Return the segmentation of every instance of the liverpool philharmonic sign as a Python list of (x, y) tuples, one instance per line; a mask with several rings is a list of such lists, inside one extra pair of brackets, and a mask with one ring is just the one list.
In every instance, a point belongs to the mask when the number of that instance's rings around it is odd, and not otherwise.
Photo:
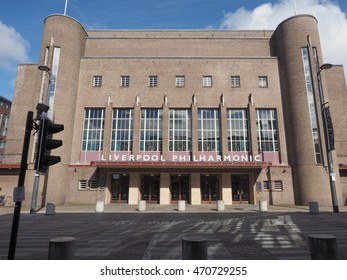
[(146, 153), (142, 154), (135, 155), (129, 154), (110, 154), (106, 159), (104, 155), (101, 156), (101, 161), (133, 161), (156, 162), (160, 161), (181, 162), (262, 162), (262, 155), (255, 155), (255, 156), (243, 154), (224, 155), (214, 154), (202, 154), (198, 155), (182, 154), (179, 155), (175, 154), (170, 155), (166, 158), (161, 154), (153, 153), (155, 154)]

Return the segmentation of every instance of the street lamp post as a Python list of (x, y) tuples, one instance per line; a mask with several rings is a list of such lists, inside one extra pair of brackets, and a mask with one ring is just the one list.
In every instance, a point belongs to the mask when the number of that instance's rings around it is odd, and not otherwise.
[(317, 70), (318, 87), (320, 102), (321, 110), (323, 121), (323, 125), (325, 140), (327, 156), (328, 164), (329, 177), (331, 193), (332, 198), (333, 212), (339, 213), (338, 200), (337, 202), (336, 186), (335, 181), (336, 175), (334, 172), (333, 165), (332, 150), (334, 150), (333, 128), (332, 126), (330, 112), (326, 101), (325, 103), (324, 97), (321, 79), (321, 71), (329, 69), (334, 65), (326, 63), (322, 65)]

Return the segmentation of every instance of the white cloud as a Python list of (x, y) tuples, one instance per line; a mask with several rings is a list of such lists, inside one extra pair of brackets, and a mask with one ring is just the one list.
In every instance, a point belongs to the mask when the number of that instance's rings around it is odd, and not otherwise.
[(13, 27), (5, 25), (0, 21), (0, 68), (5, 68), (3, 69), (11, 70), (16, 67), (18, 63), (24, 63), (30, 61), (28, 56), (27, 51), (29, 47), (29, 43), (25, 40), (23, 38)]
[[(310, 14), (317, 17), (319, 29), (324, 62), (328, 62), (334, 64), (343, 64), (346, 78), (347, 78), (347, 57), (346, 53), (347, 47), (347, 21), (346, 16), (341, 10), (337, 4), (330, 0), (301, 0), (296, 2), (297, 12), (300, 14)], [(234, 12), (226, 13), (219, 28), (228, 29), (274, 29), (285, 19), (295, 14), (294, 0), (279, 0), (275, 3), (266, 3), (259, 6), (252, 10), (241, 8)]]

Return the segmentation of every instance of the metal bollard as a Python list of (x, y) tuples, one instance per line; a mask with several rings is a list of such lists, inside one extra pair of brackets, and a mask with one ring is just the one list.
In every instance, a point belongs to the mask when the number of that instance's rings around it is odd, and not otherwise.
[(204, 238), (194, 237), (184, 237), (186, 238), (182, 238), (182, 259), (185, 260), (207, 260), (207, 248), (206, 241)]
[(51, 203), (47, 203), (46, 206), (46, 210), (45, 215), (54, 215), (56, 214), (55, 209), (55, 204)]
[(76, 238), (72, 237), (57, 237), (50, 240), (49, 243), (48, 260), (72, 260), (74, 259), (75, 251), (75, 242)]
[(318, 202), (309, 202), (309, 206), (310, 214), (319, 214), (319, 206)]
[(308, 236), (311, 258), (313, 260), (336, 260), (338, 255), (336, 237), (332, 235), (328, 234), (313, 234)]

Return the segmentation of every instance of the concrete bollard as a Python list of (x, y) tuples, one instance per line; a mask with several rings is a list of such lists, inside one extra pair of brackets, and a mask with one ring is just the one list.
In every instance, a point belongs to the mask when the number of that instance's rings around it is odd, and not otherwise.
[(96, 210), (94, 210), (98, 213), (100, 213), (104, 212), (104, 205), (105, 205), (104, 201), (97, 201), (96, 204)]
[(267, 201), (259, 201), (259, 211), (262, 212), (267, 212), (268, 210), (268, 205)]
[(185, 200), (178, 200), (178, 211), (185, 211)]
[(313, 234), (308, 236), (311, 258), (313, 260), (336, 260), (338, 256), (336, 237), (332, 235), (328, 234)]
[(194, 237), (184, 237), (186, 238), (182, 238), (182, 259), (185, 260), (207, 260), (207, 243), (205, 239), (204, 238)]
[(55, 204), (51, 203), (47, 203), (46, 206), (46, 210), (45, 215), (54, 215), (56, 214), (55, 209)]
[(138, 211), (146, 211), (146, 200), (140, 200), (138, 203)]
[(318, 202), (309, 202), (309, 206), (310, 214), (319, 214), (319, 206)]
[(224, 202), (223, 200), (218, 200), (217, 203), (217, 211), (225, 211), (225, 207)]
[(48, 260), (70, 260), (74, 259), (75, 253), (75, 242), (76, 238), (72, 237), (57, 237), (50, 240), (49, 243)]

